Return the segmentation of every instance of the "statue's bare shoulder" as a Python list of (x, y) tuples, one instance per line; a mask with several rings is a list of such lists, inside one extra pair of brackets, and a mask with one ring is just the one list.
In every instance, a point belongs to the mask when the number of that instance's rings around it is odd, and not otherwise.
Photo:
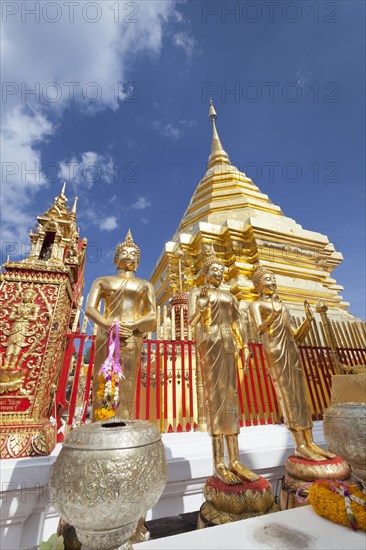
[(152, 283), (145, 279), (140, 278), (135, 276), (134, 279), (133, 279), (138, 286), (145, 287), (145, 288), (151, 290), (149, 291), (155, 292), (154, 287), (152, 284)]
[(112, 289), (115, 285), (117, 278), (115, 275), (110, 275), (108, 276), (103, 276), (98, 278), (94, 280), (93, 285), (93, 287), (98, 288), (102, 290), (108, 290)]
[(257, 301), (252, 302), (249, 304), (249, 308), (250, 312), (258, 312), (261, 304), (259, 299), (255, 300)]
[(203, 287), (202, 286), (200, 287), (196, 287), (190, 290), (189, 292), (189, 296), (194, 296), (199, 295)]

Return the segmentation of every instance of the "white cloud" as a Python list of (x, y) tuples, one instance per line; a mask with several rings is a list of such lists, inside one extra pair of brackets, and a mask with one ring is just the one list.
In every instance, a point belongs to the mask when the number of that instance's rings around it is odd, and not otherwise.
[(92, 151), (88, 151), (77, 156), (73, 155), (69, 160), (60, 162), (60, 177), (65, 181), (73, 183), (76, 188), (81, 187), (89, 189), (95, 184), (102, 181), (108, 183), (116, 182), (118, 178), (118, 167), (110, 155), (102, 155)]
[(85, 225), (91, 225), (96, 227), (100, 230), (105, 231), (111, 231), (117, 228), (118, 224), (117, 217), (112, 215), (106, 217), (102, 212), (96, 211), (85, 205), (80, 215), (79, 219), (83, 220)]
[[(45, 183), (41, 170), (40, 160), (36, 145), (38, 141), (47, 139), (53, 133), (53, 126), (46, 116), (35, 109), (28, 107), (26, 111), (18, 105), (13, 108), (11, 112), (4, 116), (1, 139), (1, 188), (2, 240), (9, 242), (15, 242), (23, 240), (28, 240), (25, 236), (29, 226), (34, 224), (34, 220), (28, 210), (32, 198), (37, 190)], [(28, 144), (32, 141), (32, 147)]]
[(301, 87), (304, 87), (309, 81), (313, 74), (313, 71), (311, 70), (306, 69), (303, 63), (301, 62), (300, 61), (299, 67), (296, 73), (296, 80), (297, 84)]
[(182, 132), (179, 128), (175, 126), (171, 123), (166, 123), (165, 125), (162, 121), (158, 120), (152, 123), (152, 125), (158, 132), (164, 136), (169, 138), (171, 137), (175, 139), (181, 138), (183, 134)]
[(183, 137), (184, 133), (182, 128), (190, 128), (197, 125), (196, 121), (192, 120), (179, 120), (178, 125), (174, 125), (173, 123), (164, 123), (160, 120), (152, 121), (152, 127), (159, 133), (165, 137), (170, 138), (178, 139)]
[[(45, 141), (52, 139), (61, 123), (64, 110), (73, 104), (86, 114), (108, 109), (118, 110), (120, 101), (128, 101), (135, 90), (135, 84), (129, 82), (127, 67), (136, 54), (143, 52), (152, 55), (158, 55), (162, 46), (162, 39), (169, 21), (182, 25), (186, 24), (176, 10), (176, 0), (155, 0), (151, 2), (138, 2), (102, 0), (88, 3), (78, 2), (32, 2), (6, 3), (14, 8), (13, 14), (6, 8), (1, 32), (3, 96), (2, 110), (3, 126), (2, 149), (2, 199), (6, 207), (3, 232), (12, 234), (14, 239), (24, 237), (27, 227), (32, 223), (27, 212), (34, 191), (49, 183), (42, 175), (40, 150)], [(182, 37), (173, 40), (177, 46), (189, 51), (189, 40)], [(31, 8), (36, 10), (36, 16), (29, 13)], [(102, 162), (108, 165), (108, 158), (103, 158)]]
[(147, 208), (152, 205), (151, 204), (150, 201), (144, 197), (139, 197), (136, 201), (136, 202), (132, 204), (130, 208), (133, 209), (139, 210), (143, 210)]
[(194, 37), (189, 33), (185, 31), (181, 31), (176, 33), (173, 35), (173, 40), (175, 45), (183, 49), (188, 56), (190, 57), (192, 56), (196, 46), (197, 46), (197, 43)]
[(117, 229), (117, 220), (115, 216), (110, 216), (106, 218), (105, 218), (101, 224), (100, 227), (101, 231), (102, 230), (110, 231), (115, 229), (116, 227)]
[(193, 120), (180, 120), (179, 123), (180, 125), (188, 127), (188, 128), (193, 127), (197, 125), (197, 121)]

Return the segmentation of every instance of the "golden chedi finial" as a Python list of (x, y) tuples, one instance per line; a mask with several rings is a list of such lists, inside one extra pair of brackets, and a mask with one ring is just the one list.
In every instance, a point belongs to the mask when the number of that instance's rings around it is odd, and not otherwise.
[(134, 248), (137, 252), (137, 263), (139, 262), (140, 258), (140, 249), (136, 243), (134, 242), (130, 228), (129, 228), (124, 241), (117, 246), (115, 251), (114, 260), (115, 265), (118, 266), (119, 255), (122, 249), (127, 248), (125, 247), (130, 247)]
[(213, 105), (212, 99), (210, 99), (209, 115), (209, 119), (211, 120), (213, 128), (213, 133), (211, 153), (209, 157), (208, 165), (208, 169), (218, 164), (229, 164), (230, 166), (230, 161), (228, 155), (224, 150), (217, 132), (216, 125), (217, 115), (215, 109)]

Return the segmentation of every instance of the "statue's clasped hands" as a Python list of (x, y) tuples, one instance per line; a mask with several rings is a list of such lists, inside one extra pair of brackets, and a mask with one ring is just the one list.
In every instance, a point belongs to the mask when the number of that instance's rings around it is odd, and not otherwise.
[(133, 322), (128, 322), (124, 323), (121, 323), (119, 327), (119, 334), (120, 338), (125, 339), (127, 339), (132, 336), (134, 332), (137, 328), (137, 324)]

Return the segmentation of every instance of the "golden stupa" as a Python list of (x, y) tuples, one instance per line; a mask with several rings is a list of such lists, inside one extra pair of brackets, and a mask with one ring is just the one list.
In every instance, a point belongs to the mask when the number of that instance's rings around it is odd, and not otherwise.
[(233, 166), (221, 143), (216, 127), (217, 116), (211, 100), (209, 114), (213, 130), (212, 146), (206, 173), (199, 183), (171, 241), (167, 242), (155, 266), (151, 279), (156, 288), (157, 306), (163, 306), (179, 291), (184, 291), (201, 284), (203, 279), (200, 268), (204, 254), (213, 248), (216, 254), (224, 261), (227, 271), (225, 279), (227, 286), (239, 301), (244, 312), (256, 295), (251, 279), (255, 265), (259, 262), (273, 271), (277, 278), (279, 294), (295, 318), (303, 316), (303, 303), (305, 299), (314, 306), (320, 301), (327, 308), (329, 318), (342, 324), (357, 321), (347, 310), (349, 304), (343, 300), (339, 292), (343, 289), (331, 275), (343, 258), (324, 234), (304, 229), (294, 220), (283, 213), (280, 207), (272, 203), (268, 196), (262, 192), (248, 176)]

